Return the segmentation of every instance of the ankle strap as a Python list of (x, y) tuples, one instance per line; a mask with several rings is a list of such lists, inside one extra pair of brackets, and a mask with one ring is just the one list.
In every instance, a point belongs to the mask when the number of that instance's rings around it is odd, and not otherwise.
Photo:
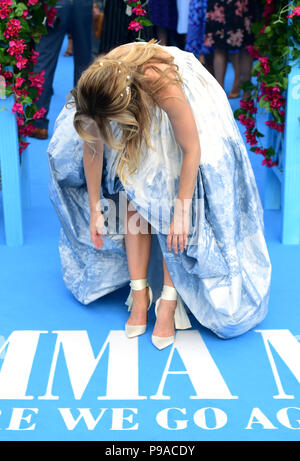
[(132, 289), (135, 290), (139, 290), (143, 289), (148, 286), (147, 279), (148, 278), (142, 278), (144, 279), (139, 279), (131, 280), (129, 284)]
[(176, 300), (177, 298), (177, 291), (174, 287), (166, 285), (163, 285), (163, 288), (161, 294), (161, 298), (167, 300)]

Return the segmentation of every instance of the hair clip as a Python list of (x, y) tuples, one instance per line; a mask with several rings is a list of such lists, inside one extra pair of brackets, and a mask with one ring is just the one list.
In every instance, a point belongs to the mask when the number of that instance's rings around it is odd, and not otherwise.
[(124, 96), (123, 93), (120, 93), (120, 97), (123, 97)]
[(129, 86), (126, 86), (126, 90), (127, 96), (129, 93), (129, 88), (130, 90)]
[(127, 75), (126, 78), (128, 80), (132, 77), (129, 75)]
[(99, 66), (103, 66), (103, 62), (101, 60), (99, 63)]
[[(118, 63), (121, 67), (122, 64), (122, 61), (118, 61)], [(121, 73), (123, 71), (120, 69), (119, 68), (118, 73)]]

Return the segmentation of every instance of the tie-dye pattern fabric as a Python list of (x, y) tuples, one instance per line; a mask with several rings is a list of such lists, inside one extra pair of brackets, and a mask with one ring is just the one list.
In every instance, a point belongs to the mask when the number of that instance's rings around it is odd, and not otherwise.
[(204, 46), (205, 34), (206, 8), (207, 10), (207, 0), (190, 0), (189, 6), (188, 27), (185, 46), (185, 51), (192, 52), (198, 59), (201, 54), (207, 54), (211, 52), (210, 48)]
[[(176, 141), (171, 124), (166, 113), (162, 110), (162, 124), (158, 133), (152, 135), (152, 143), (156, 150), (149, 149), (143, 152), (143, 161), (135, 177), (125, 187), (115, 175), (117, 152), (105, 145), (101, 197), (103, 210), (108, 226), (103, 248), (96, 251), (91, 241), (89, 231), (89, 202), (83, 167), (82, 141), (73, 127), (74, 109), (63, 108), (55, 123), (54, 132), (48, 148), (50, 174), (49, 193), (61, 223), (59, 246), (63, 278), (66, 286), (81, 303), (86, 304), (130, 283), (124, 239), (123, 220), (117, 205), (126, 196), (141, 215), (151, 223), (153, 234), (148, 279), (153, 291), (153, 302), (159, 297), (163, 283), (162, 256), (164, 256), (174, 284), (190, 316), (222, 338), (229, 338), (242, 334), (257, 325), (266, 316), (270, 292), (271, 265), (264, 235), (263, 211), (250, 161), (225, 93), (218, 83), (193, 54), (175, 47), (164, 47), (173, 55), (183, 79), (185, 95), (192, 109), (199, 133), (201, 148), (201, 159), (191, 208), (193, 223), (188, 245), (183, 254), (168, 250), (166, 243), (167, 233), (178, 188), (182, 158), (182, 151)], [(117, 230), (113, 228), (114, 219), (110, 216), (116, 216)], [(114, 131), (118, 137), (117, 126)]]

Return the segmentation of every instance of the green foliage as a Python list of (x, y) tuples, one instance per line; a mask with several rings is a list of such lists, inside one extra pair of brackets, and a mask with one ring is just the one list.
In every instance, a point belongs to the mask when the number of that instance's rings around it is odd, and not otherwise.
[[(25, 146), (23, 138), (27, 136), (32, 126), (32, 120), (38, 109), (34, 102), (39, 95), (36, 85), (32, 85), (32, 78), (39, 77), (34, 74), (34, 63), (36, 58), (34, 51), (34, 42), (39, 42), (41, 36), (47, 33), (47, 29), (44, 23), (46, 17), (45, 8), (49, 9), (54, 7), (59, 0), (45, 0), (39, 1), (34, 5), (28, 5), (28, 1), (13, 0), (9, 7), (8, 12), (0, 21), (0, 76), (4, 77), (6, 85), (5, 92), (6, 97), (10, 97), (14, 93), (17, 105), (17, 119), (23, 123), (19, 123), (19, 132), (20, 154)], [(15, 20), (14, 29), (11, 24), (11, 20)], [(22, 107), (24, 114), (18, 109)]]
[[(264, 13), (261, 21), (254, 24), (252, 28), (255, 38), (254, 46), (248, 51), (257, 59), (252, 68), (252, 73), (255, 82), (245, 82), (242, 87), (247, 96), (241, 103), (241, 107), (234, 112), (235, 117), (240, 120), (246, 126), (249, 118), (255, 119), (255, 127), (245, 130), (251, 144), (251, 151), (256, 152), (258, 145), (253, 146), (253, 135), (257, 138), (263, 138), (263, 134), (259, 132), (257, 128), (256, 117), (252, 110), (253, 106), (260, 107), (269, 113), (271, 117), (269, 122), (270, 128), (282, 131), (285, 119), (285, 105), (286, 91), (288, 87), (288, 76), (293, 65), (298, 65), (300, 58), (300, 17), (298, 7), (300, 7), (300, 0), (261, 0), (264, 6)], [(272, 146), (262, 149), (264, 156), (269, 159), (276, 154)]]

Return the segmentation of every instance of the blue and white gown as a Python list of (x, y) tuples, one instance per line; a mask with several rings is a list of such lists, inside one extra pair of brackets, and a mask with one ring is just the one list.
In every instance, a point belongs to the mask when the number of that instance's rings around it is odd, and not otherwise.
[[(249, 157), (224, 90), (193, 54), (173, 46), (166, 46), (167, 51), (173, 55), (184, 83), (184, 93), (192, 109), (198, 130), (201, 148), (201, 158), (191, 208), (192, 223), (187, 247), (183, 253), (168, 250), (166, 243), (168, 226), (171, 220), (174, 202), (177, 196), (183, 154), (175, 138), (172, 126), (166, 112), (162, 111), (161, 129), (155, 133), (154, 123), (151, 141), (156, 150), (148, 148), (142, 152), (143, 160), (135, 177), (125, 187), (115, 173), (118, 152), (105, 145), (101, 193), (101, 205), (107, 224), (103, 248), (96, 250), (91, 240), (89, 230), (89, 202), (83, 166), (83, 142), (73, 127), (74, 108), (63, 107), (55, 122), (54, 133), (49, 143), (48, 154), (50, 173), (49, 194), (61, 223), (59, 246), (63, 278), (66, 286), (80, 303), (87, 304), (117, 289), (128, 285), (130, 280), (125, 247), (122, 205), (126, 196), (140, 214), (152, 225), (152, 247), (147, 277), (153, 291), (153, 302), (159, 297), (163, 283), (162, 256), (165, 258), (172, 280), (183, 303), (186, 315), (197, 320), (201, 325), (208, 328), (221, 338), (229, 338), (242, 334), (257, 325), (266, 316), (270, 293), (271, 265), (264, 235), (263, 210)], [(117, 140), (120, 132), (116, 122), (111, 122)]]

